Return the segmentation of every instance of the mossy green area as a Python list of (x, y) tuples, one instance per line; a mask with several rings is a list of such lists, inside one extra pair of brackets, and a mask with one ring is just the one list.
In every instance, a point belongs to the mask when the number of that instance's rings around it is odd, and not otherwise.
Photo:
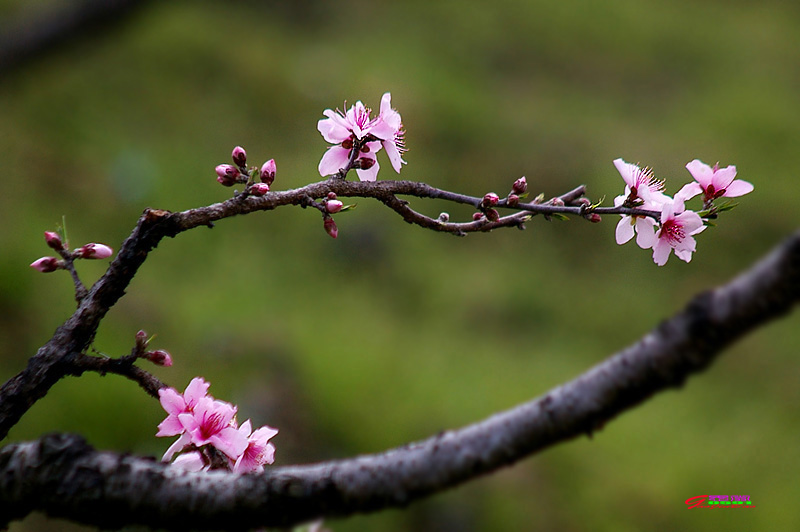
[[(128, 353), (139, 328), (158, 335), (153, 345), (171, 351), (175, 366), (152, 371), (179, 390), (198, 374), (211, 382), (211, 394), (239, 405), (239, 418), (277, 427), (277, 465), (377, 452), (473, 422), (544, 393), (635, 341), (688, 302), (692, 295), (729, 280), (799, 226), (797, 171), (800, 165), (800, 4), (785, 2), (613, 0), (454, 2), (305, 2), (149, 2), (119, 23), (73, 41), (0, 77), (0, 382), (12, 378), (75, 308), (71, 280), (63, 271), (42, 276), (27, 265), (49, 251), (41, 234), (66, 218), (72, 247), (96, 240), (118, 249), (146, 206), (176, 211), (223, 201), (233, 193), (215, 182), (214, 166), (228, 161), (232, 147), (242, 145), (253, 164), (275, 157), (278, 170), (273, 189), (289, 189), (320, 180), (316, 166), (328, 145), (315, 128), (323, 110), (361, 101), (375, 110), (387, 90), (406, 127), (407, 162), (400, 177), (471, 195), (506, 194), (516, 178), (526, 175), (532, 195), (556, 196), (584, 183), (591, 198), (609, 205), (625, 186), (611, 161), (618, 157), (652, 167), (671, 195), (692, 178), (683, 166), (694, 158), (734, 166), (756, 189), (702, 234), (690, 265), (673, 257), (660, 269), (634, 242), (620, 247), (614, 241), (615, 216), (596, 223), (531, 219), (525, 231), (504, 230), (458, 238), (411, 226), (376, 201), (358, 200), (356, 210), (336, 215), (339, 238), (326, 236), (318, 211), (291, 207), (226, 220), (162, 241), (102, 324), (93, 347), (114, 357)], [(335, 532), (430, 530), (484, 531), (800, 530), (800, 385), (798, 316), (792, 314), (735, 344), (703, 374), (619, 417), (592, 436), (557, 446), (492, 475), (403, 509), (327, 522)], [(123, 377), (88, 375), (60, 381), (14, 429), (5, 442), (29, 440), (51, 431), (81, 432), (95, 447), (160, 456), (171, 442), (153, 437), (164, 413), (159, 404)], [(686, 511), (685, 499), (702, 494), (750, 494), (756, 509)], [(411, 206), (434, 217), (446, 209), (454, 220), (470, 220), (471, 210), (416, 198)], [(34, 516), (11, 526), (13, 532), (84, 529)], [(102, 275), (108, 261), (81, 261), (78, 271), (88, 284)], [(0, 1), (0, 23), (12, 20), (32, 4)], [(397, 178), (383, 152), (379, 179)]]

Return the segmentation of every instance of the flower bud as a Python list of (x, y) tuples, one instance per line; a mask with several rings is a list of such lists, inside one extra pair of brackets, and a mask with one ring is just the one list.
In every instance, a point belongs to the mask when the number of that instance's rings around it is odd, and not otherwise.
[(495, 193), (491, 192), (486, 194), (481, 202), (481, 207), (491, 207), (495, 205), (499, 202), (499, 196)]
[(246, 151), (240, 146), (236, 146), (232, 152), (232, 160), (237, 166), (242, 167), (246, 165), (246, 157), (247, 159)]
[(327, 198), (330, 200), (334, 200), (337, 199), (337, 196), (335, 192), (332, 191), (327, 194)]
[(561, 198), (555, 197), (551, 199), (549, 203), (554, 206), (565, 206), (564, 202)]
[(113, 255), (113, 249), (103, 244), (93, 243), (89, 243), (75, 250), (79, 258), (96, 259), (104, 259)]
[(487, 218), (488, 219), (493, 222), (498, 221), (500, 217), (498, 211), (490, 208), (491, 209), (486, 209), (485, 214)]
[(510, 193), (507, 199), (507, 205), (511, 207), (514, 207), (518, 205), (519, 201), (519, 196), (516, 196), (518, 195), (512, 193), (511, 195)]
[(442, 212), (438, 217), (438, 221), (442, 223), (446, 223), (450, 221), (450, 217), (449, 213), (445, 212)]
[(328, 213), (333, 214), (339, 212), (343, 207), (343, 203), (339, 200), (333, 199), (335, 200), (330, 200), (326, 201), (325, 206)]
[(261, 181), (271, 186), (275, 178), (276, 174), (276, 164), (274, 159), (270, 159), (263, 164), (260, 170), (260, 175)]
[(65, 248), (59, 234), (55, 232), (50, 232), (48, 231), (44, 233), (46, 242), (48, 246), (57, 251), (61, 251)]
[(477, 221), (483, 218), (484, 218), (484, 214), (481, 212), (477, 212), (473, 213), (473, 221)]
[(239, 169), (232, 165), (228, 164), (220, 164), (215, 167), (215, 171), (220, 178), (225, 178), (234, 180), (239, 177), (240, 173)]
[(144, 350), (147, 345), (148, 341), (148, 334), (143, 330), (141, 330), (136, 333), (135, 338), (135, 343), (136, 349), (140, 352)]
[(512, 186), (512, 193), (519, 195), (524, 194), (527, 190), (527, 183), (525, 175), (515, 181)]
[(324, 218), (324, 228), (327, 233), (333, 238), (337, 238), (338, 234), (338, 229), (333, 218), (328, 216)]
[(602, 220), (601, 215), (600, 215), (596, 213), (592, 213), (586, 217), (591, 223), (600, 223)]
[(61, 264), (57, 258), (53, 257), (43, 257), (30, 264), (30, 268), (31, 267), (43, 273), (49, 273), (54, 271), (60, 268)]
[(253, 183), (248, 190), (251, 195), (258, 196), (262, 196), (269, 192), (270, 188), (268, 184), (264, 182), (259, 183)]
[(173, 364), (171, 356), (167, 351), (163, 350), (156, 350), (154, 351), (149, 351), (144, 353), (143, 358), (144, 358), (159, 366), (169, 367)]

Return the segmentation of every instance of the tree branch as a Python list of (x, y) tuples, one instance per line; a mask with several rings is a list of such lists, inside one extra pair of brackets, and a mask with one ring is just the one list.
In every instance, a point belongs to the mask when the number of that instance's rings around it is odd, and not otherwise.
[(183, 232), (199, 226), (213, 226), (213, 222), (232, 216), (270, 210), (286, 205), (307, 206), (309, 199), (325, 198), (332, 191), (338, 196), (373, 198), (389, 206), (409, 222), (429, 229), (461, 235), (471, 232), (486, 231), (501, 227), (521, 227), (531, 215), (569, 214), (585, 216), (590, 212), (613, 214), (628, 214), (651, 215), (646, 211), (624, 207), (604, 208), (587, 208), (587, 201), (582, 196), (586, 190), (582, 185), (560, 197), (562, 205), (532, 202), (509, 206), (502, 199), (497, 206), (518, 211), (495, 221), (484, 219), (462, 223), (443, 222), (423, 215), (411, 209), (406, 201), (398, 199), (398, 195), (438, 199), (479, 208), (482, 198), (464, 195), (435, 188), (424, 183), (407, 181), (354, 182), (335, 178), (291, 190), (270, 192), (260, 197), (241, 193), (224, 202), (176, 213), (164, 210), (146, 209), (130, 236), (126, 239), (106, 272), (91, 288), (87, 294), (78, 293), (79, 301), (77, 310), (56, 332), (52, 339), (31, 358), (26, 369), (0, 387), (0, 441), (4, 438), (26, 411), (63, 376), (85, 371), (76, 362), (76, 357), (87, 351), (105, 314), (124, 294), (127, 287), (150, 251), (156, 247), (164, 237), (174, 237)]
[(0, 515), (7, 520), (23, 517), (34, 510), (88, 524), (111, 527), (134, 523), (175, 530), (212, 529), (241, 530), (258, 526), (281, 526), (307, 521), (322, 516), (339, 516), (400, 506), (510, 464), (547, 447), (595, 431), (613, 418), (666, 388), (681, 386), (689, 376), (706, 368), (722, 349), (757, 327), (790, 311), (800, 298), (800, 232), (796, 233), (755, 265), (725, 285), (694, 297), (683, 310), (638, 341), (575, 379), (534, 400), (457, 431), (448, 431), (423, 441), (379, 454), (318, 464), (270, 468), (263, 474), (238, 475), (224, 472), (188, 473), (148, 459), (93, 450), (79, 436), (51, 435), (37, 441), (10, 445), (0, 451)]

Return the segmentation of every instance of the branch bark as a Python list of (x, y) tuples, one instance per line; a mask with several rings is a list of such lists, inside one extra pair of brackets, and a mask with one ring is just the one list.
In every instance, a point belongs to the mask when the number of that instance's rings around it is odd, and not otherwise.
[(269, 468), (264, 474), (237, 475), (223, 472), (197, 473), (182, 472), (146, 458), (95, 451), (78, 436), (54, 435), (32, 442), (7, 445), (0, 455), (0, 525), (36, 510), (88, 524), (109, 527), (138, 524), (174, 530), (197, 529), (243, 530), (257, 526), (285, 526), (325, 516), (339, 516), (400, 506), (510, 464), (550, 446), (595, 431), (613, 418), (666, 388), (681, 386), (689, 376), (706, 368), (723, 349), (757, 327), (789, 312), (800, 298), (800, 232), (795, 233), (755, 265), (725, 285), (693, 297), (685, 309), (657, 327), (637, 343), (616, 354), (579, 377), (534, 400), (470, 426), (383, 453), (318, 464)]

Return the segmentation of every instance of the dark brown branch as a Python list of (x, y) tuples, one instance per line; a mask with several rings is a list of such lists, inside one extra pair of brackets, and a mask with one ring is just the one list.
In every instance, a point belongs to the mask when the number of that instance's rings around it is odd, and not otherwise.
[(705, 369), (724, 348), (761, 325), (787, 313), (800, 299), (800, 232), (796, 233), (754, 266), (725, 285), (695, 297), (685, 309), (650, 332), (643, 339), (567, 383), (534, 400), (460, 430), (446, 432), (420, 442), (375, 455), (311, 465), (269, 468), (264, 474), (239, 476), (228, 473), (184, 473), (144, 458), (95, 451), (77, 436), (54, 435), (33, 442), (10, 445), (0, 451), (0, 515), (8, 519), (20, 518), (35, 510), (89, 524), (110, 527), (136, 523), (175, 530), (210, 529), (241, 530), (257, 526), (286, 525), (311, 520), (320, 516), (339, 516), (407, 505), (414, 500), (497, 469), (550, 446), (595, 431), (620, 414), (665, 389), (681, 386), (689, 376)]

